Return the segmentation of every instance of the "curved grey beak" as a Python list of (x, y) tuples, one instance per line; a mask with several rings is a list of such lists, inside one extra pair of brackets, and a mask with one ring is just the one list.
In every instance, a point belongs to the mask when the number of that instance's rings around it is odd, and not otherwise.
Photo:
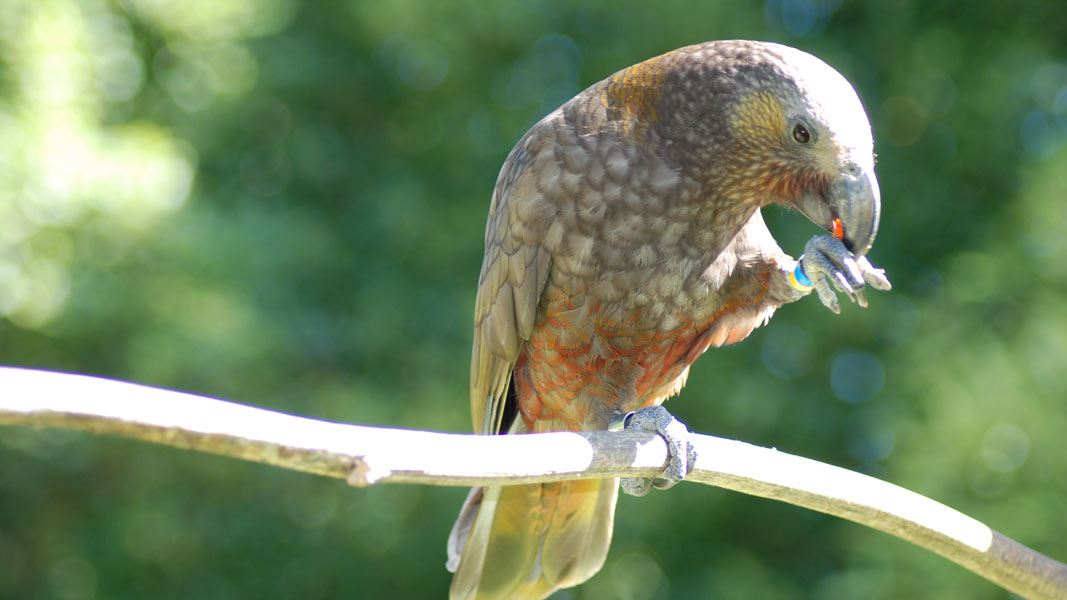
[(864, 169), (856, 165), (849, 165), (836, 180), (832, 181), (825, 195), (806, 193), (796, 202), (796, 208), (813, 222), (829, 232), (834, 233), (834, 219), (840, 219), (843, 231), (842, 243), (857, 257), (864, 256), (872, 246), (878, 229), (880, 214), (880, 193), (877, 180), (872, 170)]

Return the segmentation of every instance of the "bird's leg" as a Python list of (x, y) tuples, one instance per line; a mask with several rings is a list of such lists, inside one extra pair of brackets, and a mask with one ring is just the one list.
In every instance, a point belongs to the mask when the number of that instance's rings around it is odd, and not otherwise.
[(809, 279), (821, 302), (834, 313), (840, 313), (840, 308), (834, 289), (840, 291), (862, 307), (867, 307), (865, 284), (882, 291), (891, 289), (891, 285), (885, 274), (884, 270), (874, 267), (865, 256), (857, 257), (847, 249), (842, 241), (831, 235), (814, 236), (805, 246), (805, 253), (798, 261), (803, 274)]
[(659, 489), (668, 489), (683, 479), (692, 468), (696, 458), (696, 453), (692, 445), (688, 440), (689, 431), (684, 424), (676, 419), (663, 406), (651, 406), (621, 415), (609, 427), (614, 430), (649, 431), (656, 433), (663, 437), (667, 445), (669, 457), (668, 463), (661, 475), (655, 479), (641, 478), (623, 478), (619, 485), (625, 493), (636, 496), (646, 495), (652, 487)]

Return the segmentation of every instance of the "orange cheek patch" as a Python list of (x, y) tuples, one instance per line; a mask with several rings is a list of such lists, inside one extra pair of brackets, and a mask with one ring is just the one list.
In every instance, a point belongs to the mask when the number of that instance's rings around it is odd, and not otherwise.
[(839, 240), (842, 240), (844, 236), (843, 224), (839, 218), (834, 218), (832, 225), (833, 229), (832, 231), (832, 235)]

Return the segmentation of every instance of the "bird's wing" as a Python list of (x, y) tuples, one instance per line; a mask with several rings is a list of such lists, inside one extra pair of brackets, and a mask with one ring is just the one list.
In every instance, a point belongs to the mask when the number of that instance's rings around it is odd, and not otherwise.
[(493, 195), (486, 232), (485, 254), (480, 276), (475, 309), (470, 394), (472, 421), (475, 432), (497, 433), (509, 425), (502, 423), (512, 373), (524, 341), (530, 338), (536, 320), (539, 301), (547, 280), (551, 264), (551, 254), (530, 234), (546, 216), (545, 201), (538, 191), (535, 163), (540, 145), (528, 136), (527, 143), (518, 145), (504, 164)]

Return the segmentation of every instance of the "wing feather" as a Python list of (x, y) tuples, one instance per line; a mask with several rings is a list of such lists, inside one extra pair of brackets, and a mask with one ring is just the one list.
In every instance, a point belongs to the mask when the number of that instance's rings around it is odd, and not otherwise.
[(551, 267), (551, 255), (539, 242), (538, 231), (543, 229), (551, 210), (531, 210), (529, 205), (549, 202), (538, 191), (535, 173), (538, 145), (532, 137), (517, 147), (504, 164), (492, 200), (486, 233), (486, 246), (475, 306), (475, 323), (471, 369), (471, 413), (474, 430), (483, 433), (497, 433), (508, 426), (501, 423), (512, 372), (524, 342), (530, 338), (536, 323), (538, 307)]

